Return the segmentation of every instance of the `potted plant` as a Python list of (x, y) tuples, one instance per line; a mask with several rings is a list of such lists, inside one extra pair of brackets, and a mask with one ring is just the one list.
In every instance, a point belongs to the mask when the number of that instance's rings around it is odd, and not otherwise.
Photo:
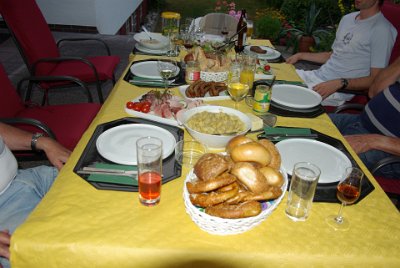
[(283, 34), (291, 33), (291, 42), (288, 42), (289, 46), (290, 44), (294, 45), (295, 50), (302, 52), (310, 52), (310, 47), (314, 46), (319, 34), (323, 33), (327, 33), (327, 31), (323, 29), (319, 29), (316, 24), (316, 20), (320, 13), (321, 8), (317, 9), (315, 3), (311, 3), (310, 7), (304, 22), (301, 26), (297, 27), (293, 27), (288, 29), (283, 30)]

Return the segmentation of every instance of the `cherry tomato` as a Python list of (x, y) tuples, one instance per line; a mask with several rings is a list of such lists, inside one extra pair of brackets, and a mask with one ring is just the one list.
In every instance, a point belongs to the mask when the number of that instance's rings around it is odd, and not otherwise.
[(133, 109), (134, 103), (131, 101), (130, 101), (126, 103), (126, 108), (129, 109)]
[(270, 65), (265, 65), (264, 68), (265, 71), (269, 71), (271, 69)]
[(141, 107), (141, 112), (145, 113), (149, 113), (150, 111), (150, 106), (146, 105), (145, 105)]
[(150, 108), (151, 106), (151, 102), (147, 101), (144, 101), (142, 102), (143, 104), (142, 103), (143, 107), (147, 107)]
[(134, 102), (133, 104), (133, 108), (132, 109), (136, 111), (141, 111), (142, 103), (138, 102)]

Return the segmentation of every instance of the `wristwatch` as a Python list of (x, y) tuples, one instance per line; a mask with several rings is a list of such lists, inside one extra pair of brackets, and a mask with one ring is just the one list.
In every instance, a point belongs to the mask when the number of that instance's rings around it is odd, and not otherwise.
[(34, 151), (38, 151), (36, 146), (37, 142), (37, 141), (39, 138), (44, 136), (44, 134), (42, 133), (36, 133), (32, 135), (31, 144), (31, 149)]
[(341, 79), (342, 87), (341, 86), (340, 90), (346, 89), (349, 83), (348, 79), (343, 78)]

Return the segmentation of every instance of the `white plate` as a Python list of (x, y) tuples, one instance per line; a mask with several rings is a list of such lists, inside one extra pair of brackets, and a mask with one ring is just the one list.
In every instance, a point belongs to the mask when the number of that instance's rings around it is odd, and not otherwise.
[(269, 47), (263, 46), (258, 46), (262, 49), (268, 51), (264, 54), (256, 53), (250, 50), (250, 47), (252, 46), (246, 46), (244, 50), (245, 53), (248, 54), (255, 54), (260, 59), (269, 60), (273, 60), (278, 59), (281, 55), (282, 54), (278, 51)]
[[(135, 63), (130, 67), (130, 70), (133, 75), (145, 78), (154, 79), (162, 79), (158, 71), (157, 61), (145, 61), (141, 62)], [(180, 67), (177, 67), (177, 70), (173, 76), (174, 76), (178, 75), (180, 71)]]
[(113, 162), (126, 165), (137, 165), (136, 142), (140, 137), (152, 136), (161, 139), (163, 143), (163, 159), (167, 158), (174, 150), (176, 141), (173, 135), (168, 131), (162, 128), (156, 126), (145, 124), (125, 124), (127, 125), (122, 125), (109, 129), (104, 132), (97, 138), (96, 145), (99, 154), (105, 158)]
[(168, 47), (163, 48), (159, 49), (150, 49), (142, 46), (138, 43), (136, 43), (135, 46), (138, 50), (144, 53), (156, 55), (162, 55), (168, 52)]
[(316, 92), (310, 89), (303, 87), (295, 85), (285, 84), (281, 84), (279, 85), (274, 85), (272, 89), (272, 94), (271, 99), (275, 102), (281, 105), (293, 108), (303, 109), (310, 108), (314, 107), (320, 104), (323, 98)]
[(163, 48), (168, 45), (169, 41), (169, 39), (161, 34), (159, 33), (149, 33), (150, 35), (153, 39), (159, 41), (156, 43), (149, 43), (145, 41), (150, 40), (148, 36), (145, 32), (139, 32), (141, 33), (137, 33), (134, 35), (134, 39), (144, 47), (151, 49), (159, 49)]
[(209, 93), (206, 93), (205, 97), (197, 97), (193, 98), (187, 97), (185, 92), (187, 88), (190, 85), (184, 85), (179, 87), (179, 90), (184, 99), (189, 100), (201, 100), (206, 101), (225, 100), (229, 100), (230, 98), (229, 93), (228, 95), (227, 91), (220, 92), (220, 96), (210, 96)]
[(309, 162), (314, 164), (320, 168), (321, 172), (318, 184), (332, 183), (340, 181), (343, 177), (346, 168), (352, 166), (351, 162), (347, 156), (344, 153), (330, 145), (315, 140), (307, 139), (288, 139), (279, 142), (275, 145), (280, 153), (282, 160), (282, 165), (289, 175), (292, 175), (292, 171), (295, 163), (300, 162)]

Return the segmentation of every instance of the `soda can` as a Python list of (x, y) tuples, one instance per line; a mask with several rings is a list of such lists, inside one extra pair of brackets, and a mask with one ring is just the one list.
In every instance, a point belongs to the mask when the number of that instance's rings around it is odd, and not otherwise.
[(271, 99), (271, 89), (269, 86), (265, 85), (258, 85), (256, 88), (254, 95), (253, 110), (255, 113), (260, 114), (264, 114), (268, 112), (269, 110)]

